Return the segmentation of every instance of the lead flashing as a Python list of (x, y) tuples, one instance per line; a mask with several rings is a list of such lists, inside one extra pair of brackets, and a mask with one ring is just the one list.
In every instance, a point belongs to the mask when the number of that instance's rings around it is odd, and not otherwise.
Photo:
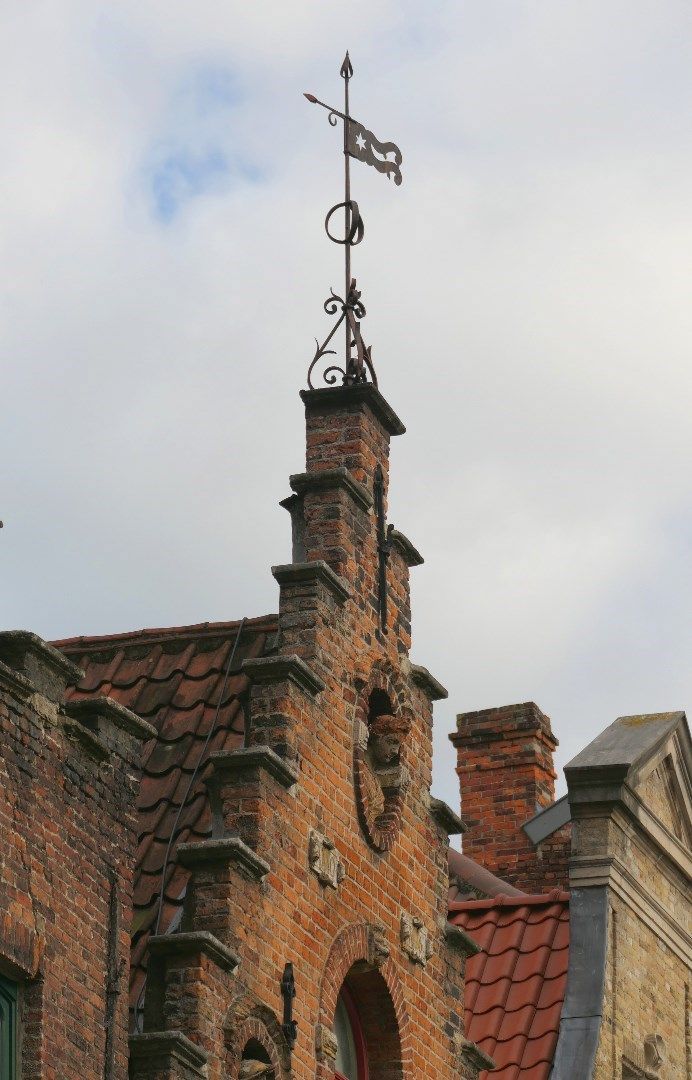
[(570, 894), (570, 942), (566, 993), (561, 1018), (551, 1080), (572, 1080), (576, 1077), (591, 1077), (593, 1073), (602, 1020), (606, 969), (608, 914), (608, 891), (606, 887), (581, 889), (573, 888)]
[(568, 796), (565, 795), (555, 802), (537, 813), (522, 826), (523, 830), (534, 845), (538, 845), (571, 820), (571, 811)]

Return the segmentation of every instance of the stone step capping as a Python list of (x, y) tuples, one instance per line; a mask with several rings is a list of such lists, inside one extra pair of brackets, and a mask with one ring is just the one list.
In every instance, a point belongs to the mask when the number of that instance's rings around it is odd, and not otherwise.
[[(34, 692), (38, 692), (54, 702), (61, 702), (68, 686), (78, 683), (84, 677), (84, 672), (58, 650), (30, 631), (16, 630), (0, 632), (0, 662), (24, 678), (31, 686)], [(24, 688), (26, 684), (19, 680), (20, 688)]]
[(31, 696), (35, 692), (34, 687), (30, 680), (18, 671), (0, 660), (0, 687), (4, 688), (17, 699), (23, 700)]
[(300, 396), (306, 408), (306, 412), (312, 410), (321, 412), (337, 410), (361, 402), (367, 404), (389, 435), (394, 436), (405, 434), (406, 427), (383, 396), (373, 384), (369, 382), (355, 385), (328, 387), (300, 391)]
[(156, 737), (156, 729), (136, 714), (106, 696), (100, 696), (95, 698), (83, 698), (66, 701), (61, 707), (63, 726), (68, 737), (77, 742), (98, 761), (104, 761), (113, 753), (134, 761), (139, 743)]
[(424, 558), (407, 537), (398, 529), (392, 528), (388, 535), (391, 543), (401, 555), (408, 567), (414, 567), (424, 564)]
[(438, 798), (430, 797), (430, 814), (436, 822), (445, 832), (448, 836), (464, 834), (466, 829), (466, 825), (459, 815), (444, 801)]
[(312, 698), (325, 689), (325, 683), (309, 666), (306, 662), (297, 655), (293, 654), (288, 656), (274, 656), (245, 659), (241, 665), (241, 670), (250, 678), (253, 683), (264, 683), (279, 682), (289, 680), (308, 696)]
[(100, 734), (102, 721), (112, 725), (141, 741), (146, 741), (157, 736), (156, 729), (133, 712), (107, 696), (72, 699), (63, 705), (63, 712), (86, 727)]
[(373, 498), (369, 492), (352, 474), (344, 465), (336, 468), (293, 474), (289, 478), (289, 483), (292, 489), (298, 496), (303, 497), (305, 492), (342, 489), (360, 510), (369, 513), (373, 505)]
[(270, 872), (271, 866), (236, 836), (220, 839), (213, 839), (195, 843), (180, 844), (177, 849), (177, 858), (181, 864), (194, 872), (205, 871), (212, 871), (217, 867), (225, 865), (236, 869), (245, 878), (259, 882)]
[(208, 1054), (193, 1042), (181, 1031), (171, 1030), (132, 1035), (129, 1040), (130, 1054), (130, 1075), (136, 1080), (146, 1080), (150, 1076), (167, 1080), (187, 1080), (191, 1077), (207, 1078)]
[(495, 1061), (478, 1046), (469, 1040), (463, 1038), (460, 1042), (460, 1056), (462, 1065), (471, 1070), (467, 1075), (471, 1075), (477, 1077), (480, 1072), (485, 1070), (492, 1071), (495, 1069)]
[(286, 790), (290, 790), (299, 781), (299, 772), (295, 764), (280, 756), (269, 746), (259, 744), (228, 751), (216, 751), (209, 755), (209, 762), (213, 767), (212, 775), (207, 782), (207, 786), (215, 786), (222, 782), (237, 778), (241, 782), (245, 782), (249, 776), (265, 773)]
[(482, 947), (468, 934), (462, 928), (448, 922), (445, 925), (444, 936), (447, 946), (460, 952), (465, 958), (469, 958), (483, 951)]
[(411, 678), (415, 685), (419, 687), (426, 694), (430, 701), (444, 700), (448, 698), (448, 691), (430, 672), (426, 667), (413, 663), (409, 663), (408, 667)]
[(282, 588), (300, 587), (307, 585), (322, 585), (339, 604), (343, 605), (352, 596), (352, 590), (348, 583), (339, 575), (322, 559), (309, 562), (297, 562), (275, 566), (271, 568), (272, 575)]
[(178, 932), (153, 936), (149, 939), (148, 946), (149, 955), (167, 961), (171, 958), (207, 956), (221, 971), (229, 974), (235, 972), (240, 963), (239, 957), (210, 932), (202, 931)]

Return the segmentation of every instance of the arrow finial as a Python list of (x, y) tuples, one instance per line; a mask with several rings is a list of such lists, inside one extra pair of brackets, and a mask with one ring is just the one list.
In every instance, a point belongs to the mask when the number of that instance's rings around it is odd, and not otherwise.
[(348, 51), (347, 51), (342, 65), (340, 71), (341, 78), (348, 79), (353, 76), (353, 68), (350, 59)]

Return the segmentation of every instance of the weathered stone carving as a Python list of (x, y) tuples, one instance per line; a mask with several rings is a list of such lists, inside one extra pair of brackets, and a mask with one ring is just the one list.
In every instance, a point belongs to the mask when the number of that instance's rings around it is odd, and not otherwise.
[(425, 966), (432, 955), (433, 951), (432, 943), (429, 932), (420, 918), (408, 914), (404, 912), (401, 916), (401, 944), (403, 950), (413, 962)]
[(384, 850), (393, 837), (396, 829), (403, 799), (410, 782), (409, 773), (400, 760), (403, 741), (410, 728), (410, 719), (406, 716), (396, 716), (387, 711), (370, 717), (368, 723), (358, 720), (355, 736), (355, 774), (359, 813), (370, 843), (378, 850)]
[(316, 1054), (319, 1061), (327, 1061), (333, 1064), (336, 1058), (338, 1049), (338, 1045), (336, 1037), (331, 1029), (322, 1024), (318, 1024), (316, 1034)]
[(386, 935), (386, 931), (384, 925), (380, 923), (370, 925), (368, 932), (369, 950), (369, 958), (372, 963), (379, 967), (387, 960), (390, 954), (390, 950)]
[(321, 884), (336, 889), (345, 876), (345, 867), (334, 844), (324, 835), (313, 829), (310, 833), (309, 842), (309, 862), (311, 870), (315, 873)]

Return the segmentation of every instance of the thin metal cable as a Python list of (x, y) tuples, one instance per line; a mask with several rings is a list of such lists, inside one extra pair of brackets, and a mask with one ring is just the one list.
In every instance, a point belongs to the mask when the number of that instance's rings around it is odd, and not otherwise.
[[(186, 806), (195, 781), (204, 760), (209, 745), (215, 733), (221, 706), (229, 677), (236, 654), (242, 632), (247, 619), (242, 617), (226, 667), (222, 686), (217, 703), (215, 714), (198, 760), (192, 773), (184, 797), (180, 803), (167, 845), (161, 875), (161, 883), (158, 901), (157, 917), (154, 930), (154, 936), (159, 933), (162, 916), (167, 873), (172, 848), (182, 813)], [(138, 1029), (146, 987), (146, 979), (135, 1006), (135, 1023)]]

